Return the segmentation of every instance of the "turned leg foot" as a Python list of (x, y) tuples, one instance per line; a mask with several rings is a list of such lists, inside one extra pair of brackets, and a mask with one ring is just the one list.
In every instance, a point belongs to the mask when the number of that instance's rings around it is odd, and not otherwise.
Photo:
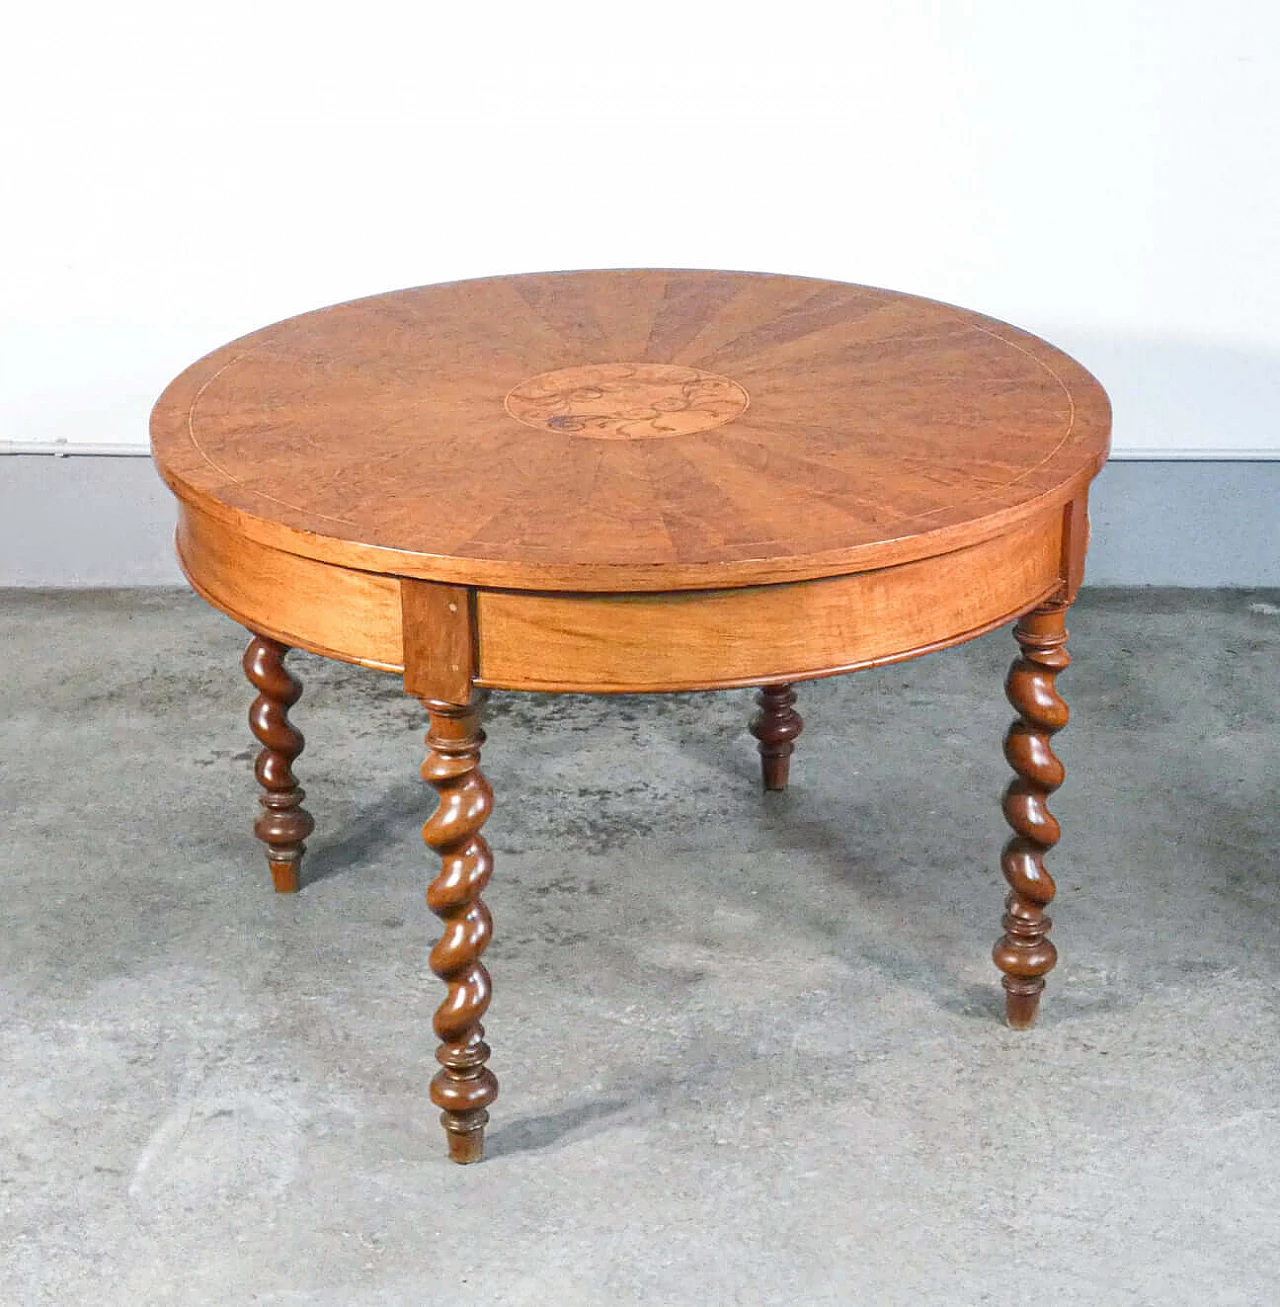
[(440, 1108), (451, 1159), (461, 1164), (481, 1160), (488, 1109), (498, 1094), (498, 1081), (486, 1065), (490, 1052), (481, 1021), (490, 1001), (491, 981), (481, 959), (493, 931), (490, 915), (480, 896), (492, 872), (492, 854), (480, 831), (492, 808), (492, 792), (478, 765), (484, 736), (480, 723), (484, 695), (478, 693), (466, 706), (423, 700), (429, 713), (428, 754), (421, 773), (439, 796), (438, 808), (422, 829), (424, 841), (440, 857), (440, 872), (427, 889), (427, 904), (444, 923), (443, 935), (430, 952), (430, 968), (449, 987), (432, 1023), (440, 1044), (436, 1054), (441, 1067), (431, 1082), (431, 1099)]
[(1001, 867), (1010, 888), (1002, 924), (1005, 932), (994, 948), (993, 959), (1003, 974), (1008, 1025), (1021, 1030), (1034, 1024), (1046, 974), (1054, 967), (1058, 952), (1048, 936), (1052, 923), (1044, 911), (1055, 895), (1055, 885), (1044, 865), (1044, 855), (1060, 840), (1060, 826), (1047, 807), (1047, 799), (1062, 783), (1066, 771), (1051, 747), (1051, 736), (1068, 723), (1069, 709), (1055, 687), (1056, 676), (1070, 664), (1066, 646), (1065, 603), (1048, 603), (1020, 618), (1013, 632), (1022, 652), (1012, 665), (1006, 681), (1007, 696), (1019, 715), (1006, 734), (1004, 753), (1016, 775), (1004, 795), (1003, 813), (1014, 833), (1002, 852)]
[(758, 711), (748, 727), (759, 742), (763, 783), (766, 790), (777, 791), (784, 790), (788, 784), (790, 760), (794, 749), (794, 742), (803, 729), (803, 719), (793, 706), (796, 701), (796, 692), (790, 684), (763, 686), (756, 695)]
[(292, 773), (292, 765), (304, 748), (304, 737), (288, 719), (288, 709), (300, 699), (303, 685), (283, 665), (289, 647), (266, 637), (254, 636), (242, 660), (246, 676), (259, 692), (250, 709), (249, 721), (252, 732), (263, 747), (256, 760), (255, 773), (262, 790), (260, 801), (263, 811), (254, 823), (254, 833), (267, 847), (267, 858), (276, 892), (293, 893), (299, 889), (299, 871), (305, 848), (305, 840), (314, 828), (314, 818), (301, 806), (305, 793)]

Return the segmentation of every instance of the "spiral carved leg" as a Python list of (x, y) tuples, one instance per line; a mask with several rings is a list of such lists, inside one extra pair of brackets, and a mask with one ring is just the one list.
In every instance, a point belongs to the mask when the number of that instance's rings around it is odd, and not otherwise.
[(439, 795), (438, 809), (423, 827), (423, 839), (441, 860), (441, 871), (427, 889), (427, 904), (444, 922), (443, 934), (430, 953), (430, 969), (449, 986), (447, 996), (434, 1015), (434, 1031), (441, 1042), (436, 1054), (441, 1066), (431, 1084), (431, 1099), (440, 1109), (452, 1160), (461, 1164), (481, 1160), (488, 1106), (497, 1098), (498, 1082), (486, 1065), (490, 1052), (481, 1022), (491, 997), (490, 976), (480, 960), (492, 933), (491, 916), (480, 896), (492, 872), (492, 854), (480, 831), (492, 808), (492, 791), (479, 768), (480, 750), (485, 737), (479, 725), (484, 696), (479, 694), (466, 706), (423, 700), (431, 719), (426, 741), (429, 751), (421, 773)]
[(790, 759), (794, 749), (794, 742), (803, 729), (803, 719), (793, 706), (796, 701), (796, 693), (790, 684), (764, 686), (757, 692), (756, 701), (759, 710), (751, 722), (749, 729), (759, 742), (763, 781), (766, 790), (777, 791), (784, 790), (788, 784)]
[(1003, 852), (1000, 866), (1010, 886), (1003, 923), (1005, 933), (994, 948), (993, 959), (1003, 974), (1008, 1024), (1018, 1030), (1034, 1024), (1046, 973), (1054, 967), (1058, 954), (1048, 935), (1052, 925), (1044, 910), (1054, 897), (1055, 885), (1044, 865), (1044, 855), (1060, 840), (1060, 825), (1047, 808), (1047, 799), (1062, 783), (1066, 770), (1051, 748), (1051, 736), (1068, 723), (1069, 709), (1055, 687), (1056, 676), (1071, 663), (1066, 646), (1065, 603), (1046, 604), (1021, 618), (1013, 631), (1022, 652), (1012, 665), (1006, 681), (1006, 694), (1019, 715), (1006, 734), (1004, 754), (1016, 774), (1003, 799), (1004, 816), (1014, 832)]
[(260, 800), (263, 810), (254, 823), (254, 834), (267, 845), (267, 856), (276, 892), (293, 893), (299, 889), (299, 872), (307, 837), (315, 827), (313, 818), (301, 805), (305, 796), (292, 771), (292, 765), (304, 748), (304, 737), (288, 719), (288, 709), (299, 700), (303, 685), (285, 668), (284, 659), (289, 647), (269, 638), (254, 636), (243, 657), (243, 671), (259, 692), (250, 709), (249, 726), (262, 747), (255, 763), (255, 773), (262, 790)]

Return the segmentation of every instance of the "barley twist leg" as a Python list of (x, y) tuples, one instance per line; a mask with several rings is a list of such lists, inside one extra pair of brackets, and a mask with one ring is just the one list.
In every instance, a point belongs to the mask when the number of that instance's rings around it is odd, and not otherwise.
[(498, 1082), (486, 1065), (490, 1052), (481, 1021), (490, 1001), (491, 981), (481, 959), (492, 932), (491, 916), (480, 896), (492, 872), (492, 854), (480, 831), (492, 808), (492, 792), (478, 765), (484, 736), (480, 723), (484, 695), (476, 695), (467, 706), (423, 700), (431, 719), (426, 741), (429, 751), (421, 773), (439, 796), (438, 808), (422, 829), (425, 842), (440, 857), (441, 869), (426, 891), (429, 908), (444, 922), (443, 934), (430, 953), (430, 968), (449, 988), (434, 1018), (434, 1031), (441, 1042), (436, 1054), (441, 1066), (431, 1084), (431, 1099), (440, 1109), (452, 1160), (461, 1164), (481, 1160), (488, 1110), (498, 1093)]
[(1020, 618), (1013, 633), (1022, 651), (1013, 663), (1006, 681), (1007, 697), (1019, 714), (1005, 737), (1004, 754), (1016, 774), (1003, 799), (1004, 816), (1015, 833), (1004, 848), (1000, 866), (1010, 887), (1002, 924), (1005, 932), (993, 950), (994, 961), (1003, 974), (1008, 1025), (1021, 1030), (1034, 1024), (1046, 973), (1054, 967), (1058, 952), (1048, 936), (1052, 924), (1044, 911), (1055, 895), (1055, 885), (1044, 865), (1044, 856), (1060, 839), (1060, 826), (1047, 807), (1047, 799), (1062, 783), (1066, 770), (1051, 748), (1051, 737), (1067, 723), (1070, 711), (1055, 687), (1056, 676), (1070, 664), (1065, 623), (1066, 602), (1045, 604)]
[(302, 685), (286, 668), (283, 661), (290, 647), (266, 637), (253, 636), (242, 661), (247, 678), (259, 692), (250, 709), (248, 724), (262, 747), (255, 762), (255, 775), (262, 789), (260, 800), (263, 810), (254, 823), (254, 833), (267, 847), (267, 858), (277, 893), (297, 892), (306, 837), (314, 830), (314, 819), (301, 805), (305, 795), (292, 771), (292, 764), (304, 749), (304, 737), (288, 719), (288, 710), (301, 697)]
[(793, 708), (797, 697), (792, 684), (764, 686), (757, 692), (756, 701), (759, 710), (751, 722), (749, 729), (759, 742), (764, 788), (773, 791), (784, 790), (788, 784), (790, 759), (794, 749), (794, 741), (801, 733), (804, 724), (801, 715)]

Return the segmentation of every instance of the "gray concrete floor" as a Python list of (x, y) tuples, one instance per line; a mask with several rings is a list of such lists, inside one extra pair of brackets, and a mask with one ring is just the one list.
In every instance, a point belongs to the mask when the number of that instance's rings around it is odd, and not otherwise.
[(495, 786), (491, 1041), (502, 1088), (483, 1165), (451, 1167), (424, 1088), (433, 1068), (430, 1017), (441, 988), (426, 970), (428, 857), (417, 836), (430, 796), (417, 777), (422, 721), (394, 678), (296, 656), (308, 689), (295, 716), (310, 741), (299, 766), (318, 822), (301, 895), (275, 898), (248, 824), (253, 806), (239, 629), (183, 593), (153, 591), (1, 594), (0, 805), (0, 1273), (0, 1299), (19, 1304), (912, 1304), (1174, 1304), (1271, 1305), (1280, 1281), (1280, 888), (1276, 836), (1280, 735), (1280, 596), (1273, 592), (1085, 592), (1072, 621), (1076, 665), (1060, 680), (1076, 719), (1058, 741), (1070, 775), (1054, 806), (1063, 823), (1055, 936), (1062, 954), (1036, 1031), (1016, 1035), (998, 1021), (999, 987), (988, 957), (999, 914), (1001, 677), (1013, 645), (1005, 632), (919, 662), (804, 687), (807, 723), (787, 795), (759, 793), (746, 693), (605, 700), (495, 695), (485, 766)]

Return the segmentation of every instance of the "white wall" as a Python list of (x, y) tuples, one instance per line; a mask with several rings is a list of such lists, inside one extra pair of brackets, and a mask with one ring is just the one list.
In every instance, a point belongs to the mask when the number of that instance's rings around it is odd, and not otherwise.
[(149, 403), (175, 372), (223, 340), (299, 310), (399, 286), (507, 271), (617, 265), (718, 266), (785, 271), (891, 286), (976, 307), (1051, 337), (1096, 370), (1115, 399), (1117, 452), (1280, 457), (1280, 6), (1258, 0), (934, 0), (761, 4), (459, 3), (288, 3), (30, 2), (0, 30), (0, 249), (0, 441), (141, 445)]

